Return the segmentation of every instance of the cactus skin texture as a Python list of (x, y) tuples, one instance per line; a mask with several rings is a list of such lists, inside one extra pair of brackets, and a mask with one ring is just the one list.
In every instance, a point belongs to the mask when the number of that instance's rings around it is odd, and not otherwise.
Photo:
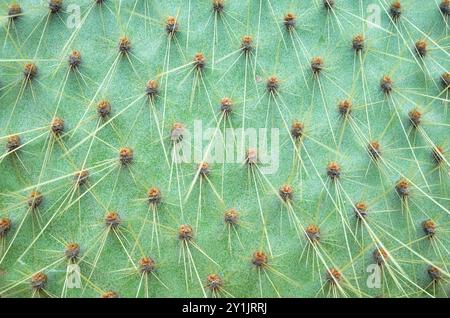
[[(449, 88), (448, 1), (432, 0), (373, 1), (269, 0), (240, 1), (180, 0), (157, 1), (79, 0), (49, 1), (13, 0), (0, 3), (0, 143), (0, 297), (447, 297), (449, 292), (449, 122), (448, 100)], [(231, 153), (242, 159), (224, 163), (205, 156), (181, 164), (173, 160), (176, 147), (187, 141), (197, 122), (219, 134), (233, 127), (235, 139), (242, 133), (238, 128), (268, 128), (269, 153), (272, 130), (279, 137), (276, 172), (264, 173), (264, 154), (251, 143)], [(80, 287), (65, 271), (70, 266), (81, 271)], [(214, 152), (210, 137), (204, 139), (202, 147)]]

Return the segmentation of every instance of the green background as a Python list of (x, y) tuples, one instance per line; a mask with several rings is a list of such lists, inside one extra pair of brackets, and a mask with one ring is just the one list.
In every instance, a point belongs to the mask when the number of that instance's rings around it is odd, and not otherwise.
[[(82, 246), (81, 271), (85, 278), (90, 275), (105, 227), (101, 221), (108, 210), (118, 210), (123, 220), (123, 244), (110, 232), (90, 281), (83, 280), (83, 290), (69, 289), (66, 297), (98, 297), (103, 291), (114, 290), (124, 297), (136, 297), (141, 277), (134, 270), (125, 248), (135, 263), (145, 254), (154, 258), (158, 265), (157, 276), (168, 288), (150, 276), (147, 294), (152, 297), (200, 297), (204, 295), (194, 271), (186, 289), (184, 263), (176, 230), (181, 223), (196, 224), (200, 188), (198, 179), (187, 201), (182, 203), (183, 219), (178, 195), (184, 201), (196, 172), (197, 163), (182, 163), (173, 174), (165, 161), (152, 107), (145, 96), (130, 106), (135, 99), (144, 94), (147, 80), (158, 78), (161, 93), (154, 106), (162, 130), (166, 151), (171, 152), (170, 131), (173, 122), (180, 122), (191, 130), (195, 120), (201, 120), (204, 127), (215, 128), (210, 102), (218, 116), (221, 97), (229, 96), (236, 104), (226, 127), (240, 128), (245, 103), (245, 127), (280, 129), (279, 171), (265, 177), (256, 171), (257, 187), (246, 165), (212, 163), (209, 179), (224, 201), (220, 202), (208, 182), (202, 182), (200, 227), (195, 228), (195, 242), (217, 265), (189, 244), (203, 286), (209, 273), (219, 272), (224, 281), (224, 290), (235, 297), (309, 297), (330, 295), (326, 281), (326, 266), (341, 268), (345, 279), (341, 284), (346, 296), (424, 297), (445, 295), (448, 290), (445, 280), (433, 288), (425, 271), (430, 262), (449, 273), (448, 165), (445, 161), (437, 168), (431, 157), (433, 144), (448, 149), (448, 94), (440, 84), (440, 75), (449, 68), (448, 21), (439, 13), (437, 1), (402, 0), (404, 15), (395, 27), (384, 10), (389, 7), (388, 1), (338, 0), (332, 13), (324, 9), (321, 1), (226, 0), (224, 13), (215, 20), (210, 0), (194, 1), (106, 1), (101, 7), (89, 0), (64, 2), (64, 12), (50, 15), (44, 1), (20, 1), (24, 14), (12, 23), (7, 17), (7, 3), (0, 4), (2, 18), (0, 36), (0, 138), (3, 144), (9, 134), (21, 133), (23, 143), (32, 140), (14, 154), (2, 154), (0, 166), (0, 215), (10, 217), (14, 226), (3, 242), (3, 252), (10, 244), (23, 218), (27, 217), (0, 266), (0, 296), (29, 297), (33, 294), (28, 282), (31, 274), (43, 269), (48, 276), (47, 293), (61, 297), (67, 262), (50, 265), (63, 256), (64, 242), (76, 241)], [(363, 199), (369, 205), (368, 225), (391, 254), (381, 289), (366, 287), (367, 266), (373, 262), (372, 253), (376, 246), (365, 227), (357, 224), (351, 205)], [(145, 201), (147, 189), (153, 185), (161, 188), (164, 203), (157, 208), (160, 249), (152, 242), (152, 213)], [(302, 233), (298, 239), (295, 227), (320, 224), (321, 240), (319, 244), (327, 266), (315, 259), (307, 241)], [(269, 261), (271, 269), (262, 270), (260, 285), (258, 272), (251, 264), (252, 253), (260, 248), (269, 253), (260, 217), (263, 213), (273, 254)], [(290, 126), (295, 118), (306, 124), (300, 153), (305, 168), (300, 170), (284, 120)], [(96, 139), (88, 138), (97, 125), (96, 103), (104, 97), (112, 102), (113, 116), (127, 109), (96, 133)], [(285, 183), (291, 183), (295, 191), (292, 207), (301, 224), (290, 223), (286, 207), (277, 197), (276, 189)], [(231, 232), (232, 250), (228, 246), (228, 231), (223, 221), (223, 212), (232, 206), (240, 211), (242, 223), (238, 230), (241, 246), (235, 232)], [(173, 70), (190, 62), (197, 51), (205, 54), (207, 66), (202, 76), (205, 84), (193, 85), (194, 73), (187, 75), (192, 66)], [(66, 124), (66, 134), (59, 140), (45, 133), (56, 111)], [(395, 182), (403, 175), (414, 183), (406, 205), (395, 194)], [(73, 192), (73, 173), (81, 167), (87, 155), (86, 166), (90, 171), (89, 184)], [(242, 35), (253, 35), (255, 49), (247, 62), (247, 81), (245, 85), (246, 56), (238, 54)], [(296, 31), (308, 54), (283, 26), (283, 15), (289, 11), (297, 15)], [(382, 148), (383, 164), (375, 165), (366, 152), (367, 140), (379, 140)], [(129, 58), (120, 56), (112, 73), (119, 37), (127, 35), (133, 44)], [(265, 92), (265, 80), (271, 74), (280, 78), (278, 105)], [(336, 160), (343, 168), (339, 187), (326, 178), (326, 164)], [(119, 168), (118, 148), (125, 146), (133, 147), (135, 160), (129, 168)], [(346, 97), (353, 101), (352, 125), (338, 115), (337, 104)], [(323, 56), (325, 68), (319, 82), (312, 77), (308, 61), (314, 56)], [(179, 29), (169, 48), (164, 19), (170, 15), (178, 17)], [(28, 211), (27, 196), (36, 186), (45, 198), (38, 211)], [(427, 37), (430, 51), (423, 61), (411, 53), (415, 41)], [(79, 72), (68, 72), (67, 58), (73, 48), (83, 54)], [(438, 234), (431, 240), (424, 237), (420, 222), (429, 218), (436, 220)], [(35, 61), (39, 75), (25, 86), (22, 71), (26, 61)], [(416, 106), (424, 113), (420, 131), (411, 128), (407, 113)], [(359, 60), (351, 48), (352, 36), (363, 33), (367, 44)], [(379, 87), (380, 78), (388, 73), (395, 83), (392, 98), (384, 96)], [(68, 27), (73, 12), (66, 11), (75, 3), (79, 4), (83, 23), (79, 29)], [(381, 12), (381, 28), (366, 26), (372, 4)], [(19, 258), (54, 214), (59, 213), (21, 259)], [(110, 170), (97, 167), (106, 160), (111, 160)], [(256, 189), (262, 202), (260, 211)], [(146, 296), (142, 286), (138, 296)], [(169, 67), (164, 62), (169, 54)]]

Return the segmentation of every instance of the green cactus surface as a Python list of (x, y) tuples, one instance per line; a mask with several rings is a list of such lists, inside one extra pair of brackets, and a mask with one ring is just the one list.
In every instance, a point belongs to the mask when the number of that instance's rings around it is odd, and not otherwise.
[(448, 99), (450, 80), (449, 0), (441, 0), (103, 0), (3, 0), (0, 9), (0, 297), (447, 297), (450, 291), (449, 148), (449, 126)]

